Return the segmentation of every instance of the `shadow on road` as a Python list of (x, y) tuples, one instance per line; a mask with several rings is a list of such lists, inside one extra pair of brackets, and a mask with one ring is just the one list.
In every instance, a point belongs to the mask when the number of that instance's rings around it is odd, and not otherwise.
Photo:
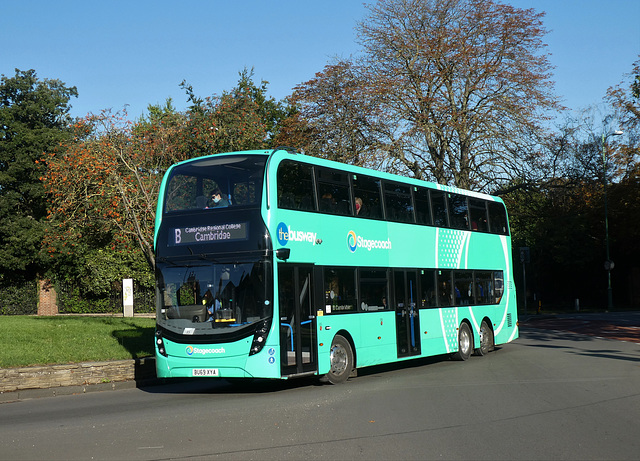
[[(635, 347), (631, 346), (636, 350), (636, 354), (629, 353), (629, 347), (619, 348), (595, 349), (589, 348), (590, 344), (603, 338), (597, 336), (566, 331), (537, 329), (526, 326), (521, 326), (521, 338), (525, 338), (535, 340), (537, 344), (520, 344), (528, 347), (553, 349), (576, 355), (595, 357), (617, 360), (621, 360), (633, 362), (640, 362), (640, 343)], [(618, 343), (612, 341), (610, 345), (614, 346)]]

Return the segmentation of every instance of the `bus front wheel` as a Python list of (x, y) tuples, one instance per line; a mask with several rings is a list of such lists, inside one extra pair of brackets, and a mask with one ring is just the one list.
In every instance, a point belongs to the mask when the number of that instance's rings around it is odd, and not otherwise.
[(458, 335), (458, 352), (454, 353), (453, 357), (455, 360), (464, 361), (468, 359), (471, 355), (473, 348), (473, 337), (470, 329), (467, 323), (462, 322), (459, 328)]
[(339, 384), (344, 382), (348, 379), (352, 372), (354, 363), (353, 354), (350, 344), (347, 339), (340, 335), (336, 335), (333, 340), (330, 352), (330, 370), (326, 376), (326, 380), (333, 384)]

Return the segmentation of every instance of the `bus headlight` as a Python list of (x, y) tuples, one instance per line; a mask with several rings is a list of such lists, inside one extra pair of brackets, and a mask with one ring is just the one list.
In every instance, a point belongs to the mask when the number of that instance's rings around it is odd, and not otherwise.
[(270, 319), (266, 319), (261, 321), (256, 330), (254, 334), (253, 340), (249, 355), (254, 355), (260, 352), (263, 348), (266, 343), (267, 337), (270, 329), (271, 321)]
[(164, 344), (161, 332), (157, 330), (156, 329), (155, 336), (156, 346), (159, 353), (164, 356), (167, 357), (167, 355)]

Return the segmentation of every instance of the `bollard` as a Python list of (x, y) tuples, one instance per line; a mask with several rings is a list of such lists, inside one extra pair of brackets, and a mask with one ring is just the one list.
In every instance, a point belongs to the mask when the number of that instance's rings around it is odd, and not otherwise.
[(580, 305), (579, 300), (577, 297), (575, 300), (575, 309), (577, 312), (580, 311)]
[(123, 317), (133, 317), (133, 279), (123, 279)]

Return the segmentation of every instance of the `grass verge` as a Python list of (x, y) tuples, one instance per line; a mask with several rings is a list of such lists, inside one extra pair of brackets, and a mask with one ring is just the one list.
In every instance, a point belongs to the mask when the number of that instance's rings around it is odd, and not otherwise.
[(70, 316), (41, 317), (31, 316), (0, 316), (0, 368), (36, 365), (129, 359), (154, 355), (154, 338), (155, 318), (134, 318)]

